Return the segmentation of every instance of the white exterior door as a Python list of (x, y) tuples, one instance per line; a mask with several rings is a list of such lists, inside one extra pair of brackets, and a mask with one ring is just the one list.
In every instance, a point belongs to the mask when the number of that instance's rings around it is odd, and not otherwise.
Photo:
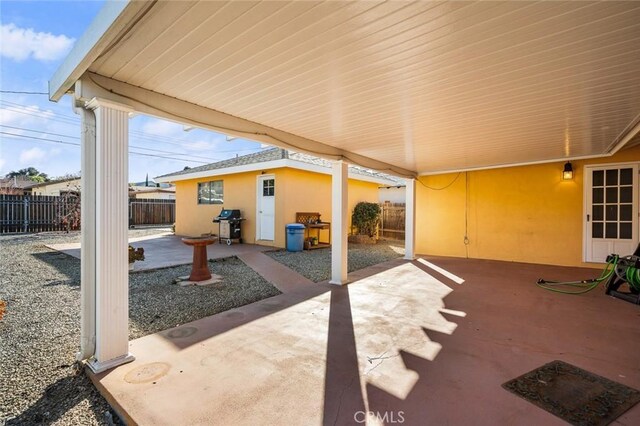
[(272, 175), (262, 175), (258, 177), (257, 192), (257, 211), (257, 240), (264, 240), (273, 241), (275, 233), (275, 177)]
[(614, 253), (623, 256), (632, 254), (636, 249), (640, 237), (638, 225), (639, 204), (638, 185), (638, 164), (611, 164), (585, 167), (585, 262), (604, 262), (608, 254)]

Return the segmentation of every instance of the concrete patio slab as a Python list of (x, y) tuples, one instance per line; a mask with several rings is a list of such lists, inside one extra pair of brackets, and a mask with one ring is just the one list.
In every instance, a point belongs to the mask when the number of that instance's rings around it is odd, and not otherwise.
[[(605, 296), (600, 289), (577, 297), (547, 292), (535, 286), (536, 279), (580, 279), (598, 276), (597, 270), (462, 259), (428, 258), (427, 262), (394, 260), (350, 275), (351, 285), (340, 287), (321, 284), (303, 285), (284, 294), (132, 341), (129, 348), (137, 360), (91, 378), (110, 403), (132, 424), (223, 424), (244, 425), (267, 424), (410, 424), (564, 424), (561, 420), (502, 389), (500, 384), (556, 358), (632, 387), (640, 388), (640, 370), (637, 359), (640, 337), (640, 310), (637, 306)], [(619, 418), (617, 424), (640, 424), (640, 406), (636, 406)]]
[[(167, 233), (163, 233), (149, 236), (130, 238), (129, 243), (135, 246), (144, 248), (145, 260), (134, 263), (132, 272), (142, 271), (188, 264), (192, 264), (193, 256), (193, 248), (184, 244), (181, 240), (182, 237)], [(272, 247), (246, 244), (235, 244), (229, 245), (216, 243), (207, 246), (208, 259), (217, 259), (249, 253), (261, 252), (274, 249)], [(80, 259), (80, 243), (72, 243), (68, 244), (54, 244), (47, 247)]]

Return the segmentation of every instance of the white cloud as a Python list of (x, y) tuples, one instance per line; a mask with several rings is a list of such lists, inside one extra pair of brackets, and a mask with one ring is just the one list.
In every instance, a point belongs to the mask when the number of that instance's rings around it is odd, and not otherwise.
[(2, 39), (0, 46), (0, 52), (1, 56), (7, 57), (19, 62), (23, 61), (32, 57), (37, 60), (42, 61), (52, 61), (60, 59), (66, 55), (71, 48), (75, 40), (64, 35), (54, 35), (50, 33), (41, 32), (37, 32), (30, 28), (27, 29), (18, 27), (11, 22), (10, 24), (3, 24), (0, 29), (0, 39)]
[(186, 149), (196, 151), (207, 151), (212, 150), (216, 147), (216, 143), (212, 142), (208, 142), (203, 140), (199, 140), (201, 141), (185, 142), (184, 141), (183, 145)]
[(19, 160), (22, 165), (32, 165), (37, 164), (46, 157), (46, 152), (38, 147), (35, 147), (30, 149), (22, 151), (20, 154)]
[(168, 121), (155, 119), (151, 119), (143, 124), (142, 128), (142, 132), (147, 133), (163, 136), (168, 136), (172, 137), (184, 134), (183, 127), (182, 125)]

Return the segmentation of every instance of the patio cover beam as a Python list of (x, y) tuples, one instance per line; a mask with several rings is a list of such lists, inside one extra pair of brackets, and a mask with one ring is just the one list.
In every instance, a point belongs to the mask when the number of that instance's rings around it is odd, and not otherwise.
[(322, 143), (218, 111), (197, 105), (89, 72), (86, 72), (75, 86), (75, 98), (82, 103), (95, 97), (109, 99), (120, 104), (129, 106), (137, 112), (188, 125), (202, 128), (238, 137), (266, 143), (288, 149), (313, 155), (330, 160), (344, 160), (349, 163), (403, 177), (416, 177), (415, 172)]

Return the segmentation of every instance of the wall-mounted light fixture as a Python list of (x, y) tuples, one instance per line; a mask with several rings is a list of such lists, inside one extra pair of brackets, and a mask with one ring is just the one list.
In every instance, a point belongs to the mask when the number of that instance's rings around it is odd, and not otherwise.
[(572, 180), (573, 178), (573, 170), (571, 162), (567, 162), (564, 166), (562, 177), (563, 180)]

